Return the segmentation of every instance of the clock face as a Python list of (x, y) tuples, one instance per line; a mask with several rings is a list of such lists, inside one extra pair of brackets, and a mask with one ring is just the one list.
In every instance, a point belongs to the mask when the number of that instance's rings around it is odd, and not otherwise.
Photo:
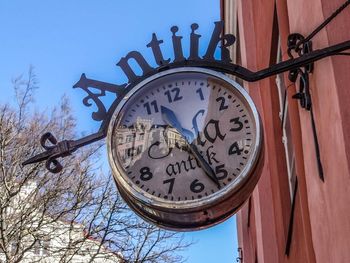
[(240, 189), (248, 178), (258, 159), (261, 142), (259, 118), (254, 106), (246, 92), (237, 84), (222, 74), (210, 70), (183, 68), (160, 73), (145, 81), (128, 93), (124, 100), (114, 114), (109, 130), (108, 137), (109, 159), (119, 189), (129, 198), (133, 198), (151, 206), (178, 209), (196, 209), (213, 205), (220, 202)]

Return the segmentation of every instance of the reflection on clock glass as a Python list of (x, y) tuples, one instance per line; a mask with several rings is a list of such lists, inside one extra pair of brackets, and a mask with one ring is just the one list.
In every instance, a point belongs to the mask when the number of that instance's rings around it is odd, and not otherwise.
[(111, 139), (111, 147), (114, 158), (125, 171), (126, 180), (138, 191), (156, 199), (177, 201), (196, 200), (205, 198), (233, 183), (239, 176), (252, 159), (253, 146), (256, 138), (254, 117), (244, 97), (237, 91), (232, 89), (230, 84), (218, 78), (201, 73), (183, 72), (161, 77), (148, 83), (139, 91), (130, 97), (121, 110), (121, 117), (114, 127)]

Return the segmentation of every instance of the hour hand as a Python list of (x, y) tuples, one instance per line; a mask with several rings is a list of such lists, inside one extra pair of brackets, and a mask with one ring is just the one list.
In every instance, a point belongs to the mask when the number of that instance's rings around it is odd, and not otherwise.
[(183, 128), (177, 118), (174, 112), (170, 109), (166, 107), (162, 106), (161, 105), (161, 110), (162, 118), (166, 124), (167, 124), (174, 128), (179, 132), (182, 137), (186, 139), (186, 140), (189, 144), (193, 142), (194, 138), (194, 136), (192, 132), (188, 130)]
[(194, 142), (194, 137), (192, 133), (182, 127), (175, 114), (172, 110), (164, 106), (161, 106), (161, 114), (163, 119), (165, 123), (176, 129), (180, 134), (187, 142), (189, 146), (190, 151), (192, 154), (200, 164), (202, 168), (209, 178), (220, 188), (220, 185), (215, 173), (208, 163), (205, 160), (202, 156), (193, 142)]

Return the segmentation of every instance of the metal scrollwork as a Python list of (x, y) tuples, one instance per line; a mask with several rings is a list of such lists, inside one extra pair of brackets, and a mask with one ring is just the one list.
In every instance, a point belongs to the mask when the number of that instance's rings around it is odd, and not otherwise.
[[(72, 88), (79, 88), (84, 90), (88, 95), (83, 100), (83, 104), (88, 107), (91, 107), (93, 104), (90, 102), (93, 101), (97, 107), (97, 111), (92, 113), (92, 119), (96, 121), (104, 121), (107, 116), (107, 112), (106, 108), (103, 103), (100, 99), (100, 97), (104, 97), (106, 95), (106, 91), (116, 94), (117, 97), (122, 95), (124, 91), (126, 84), (121, 85), (117, 85), (100, 81), (95, 80), (86, 78), (86, 74), (82, 74), (80, 80)], [(90, 90), (90, 88), (99, 90), (99, 93), (95, 93)]]
[[(42, 136), (42, 145), (46, 151), (25, 161), (23, 165), (46, 160), (47, 169), (56, 173), (62, 169), (62, 165), (56, 159), (68, 155), (78, 148), (106, 137), (108, 126), (113, 114), (114, 110), (129, 90), (138, 83), (150, 76), (165, 70), (181, 67), (198, 67), (207, 68), (235, 76), (249, 82), (257, 81), (284, 72), (289, 72), (289, 78), (293, 82), (300, 78), (299, 92), (293, 97), (300, 100), (302, 107), (312, 112), (308, 78), (313, 69), (313, 62), (334, 55), (350, 55), (343, 51), (350, 50), (350, 40), (332, 46), (313, 51), (311, 39), (317, 32), (334, 18), (339, 13), (347, 6), (344, 5), (330, 18), (306, 38), (297, 33), (289, 36), (288, 41), (288, 52), (290, 59), (255, 72), (236, 64), (231, 63), (228, 47), (235, 43), (236, 37), (231, 34), (225, 34), (223, 21), (215, 22), (215, 26), (205, 54), (201, 57), (199, 53), (199, 43), (201, 35), (196, 32), (199, 28), (198, 24), (191, 24), (190, 43), (190, 56), (185, 59), (182, 47), (182, 36), (177, 35), (179, 30), (177, 26), (171, 27), (174, 59), (171, 63), (169, 58), (165, 59), (161, 51), (163, 40), (159, 40), (154, 33), (152, 39), (146, 46), (152, 50), (158, 68), (153, 68), (139, 51), (131, 51), (117, 63), (127, 78), (129, 82), (119, 85), (100, 81), (87, 78), (84, 73), (73, 87), (83, 89), (88, 94), (83, 99), (83, 104), (88, 107), (95, 105), (98, 109), (91, 114), (93, 120), (101, 122), (99, 131), (78, 140), (57, 142), (53, 135), (48, 133)], [(101, 99), (106, 95), (106, 91), (115, 94), (116, 98), (108, 110)], [(142, 75), (137, 75), (129, 63), (131, 59), (141, 68)], [(216, 59), (214, 55), (217, 48), (221, 48), (221, 59)], [(292, 57), (295, 51), (298, 57)], [(47, 142), (53, 144), (48, 147)]]
[(62, 171), (63, 167), (61, 163), (56, 159), (65, 157), (71, 154), (79, 148), (86, 145), (96, 141), (100, 140), (106, 136), (103, 132), (98, 132), (76, 140), (65, 140), (58, 142), (54, 135), (48, 131), (47, 133), (43, 134), (40, 140), (40, 144), (45, 150), (45, 151), (35, 156), (30, 158), (23, 163), (23, 165), (45, 161), (46, 159), (45, 165), (46, 169), (53, 173), (58, 173)]
[[(292, 97), (295, 99), (299, 99), (301, 107), (309, 111), (311, 108), (311, 97), (309, 87), (309, 74), (313, 72), (314, 67), (313, 63), (306, 64), (301, 67), (294, 69), (289, 71), (288, 77), (291, 82), (295, 82), (299, 76), (300, 81), (299, 92)], [(305, 42), (305, 38), (301, 34), (295, 33), (288, 36), (288, 49), (287, 51), (290, 58), (292, 59), (294, 58), (292, 52), (293, 51), (301, 57), (312, 52), (312, 44), (311, 40)]]
[[(324, 183), (324, 176), (323, 167), (321, 159), (318, 139), (312, 106), (312, 101), (309, 84), (309, 76), (313, 71), (314, 67), (314, 63), (312, 62), (291, 70), (290, 69), (288, 77), (290, 81), (295, 83), (299, 76), (299, 91), (291, 97), (298, 100), (299, 100), (300, 106), (304, 109), (310, 112), (311, 121), (313, 138), (314, 138), (315, 151), (318, 170), (319, 177)], [(292, 51), (296, 52), (300, 57), (306, 56), (312, 52), (312, 42), (310, 37), (305, 38), (300, 34), (291, 34), (288, 38), (288, 55), (293, 59)], [(334, 51), (332, 54), (336, 55), (341, 53), (341, 51)]]
[(76, 149), (71, 146), (72, 141), (66, 140), (60, 141), (62, 142), (57, 142), (57, 140), (53, 134), (49, 132), (43, 134), (40, 140), (41, 145), (46, 151), (30, 159), (23, 163), (24, 165), (27, 164), (46, 160), (45, 165), (46, 169), (53, 173), (58, 173), (62, 170), (63, 166), (61, 164), (57, 159), (61, 157), (65, 157), (71, 154)]

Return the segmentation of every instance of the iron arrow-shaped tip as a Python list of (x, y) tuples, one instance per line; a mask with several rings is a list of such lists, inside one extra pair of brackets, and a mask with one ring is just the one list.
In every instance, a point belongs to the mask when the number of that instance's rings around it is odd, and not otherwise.
[(83, 88), (87, 86), (86, 81), (87, 83), (87, 79), (85, 73), (83, 73), (80, 78), (78, 82), (72, 87), (75, 88)]
[(44, 151), (46, 152), (43, 152), (35, 156), (30, 158), (23, 162), (22, 161), (22, 166), (39, 162), (41, 162), (49, 158), (50, 157), (50, 153), (48, 151)]

